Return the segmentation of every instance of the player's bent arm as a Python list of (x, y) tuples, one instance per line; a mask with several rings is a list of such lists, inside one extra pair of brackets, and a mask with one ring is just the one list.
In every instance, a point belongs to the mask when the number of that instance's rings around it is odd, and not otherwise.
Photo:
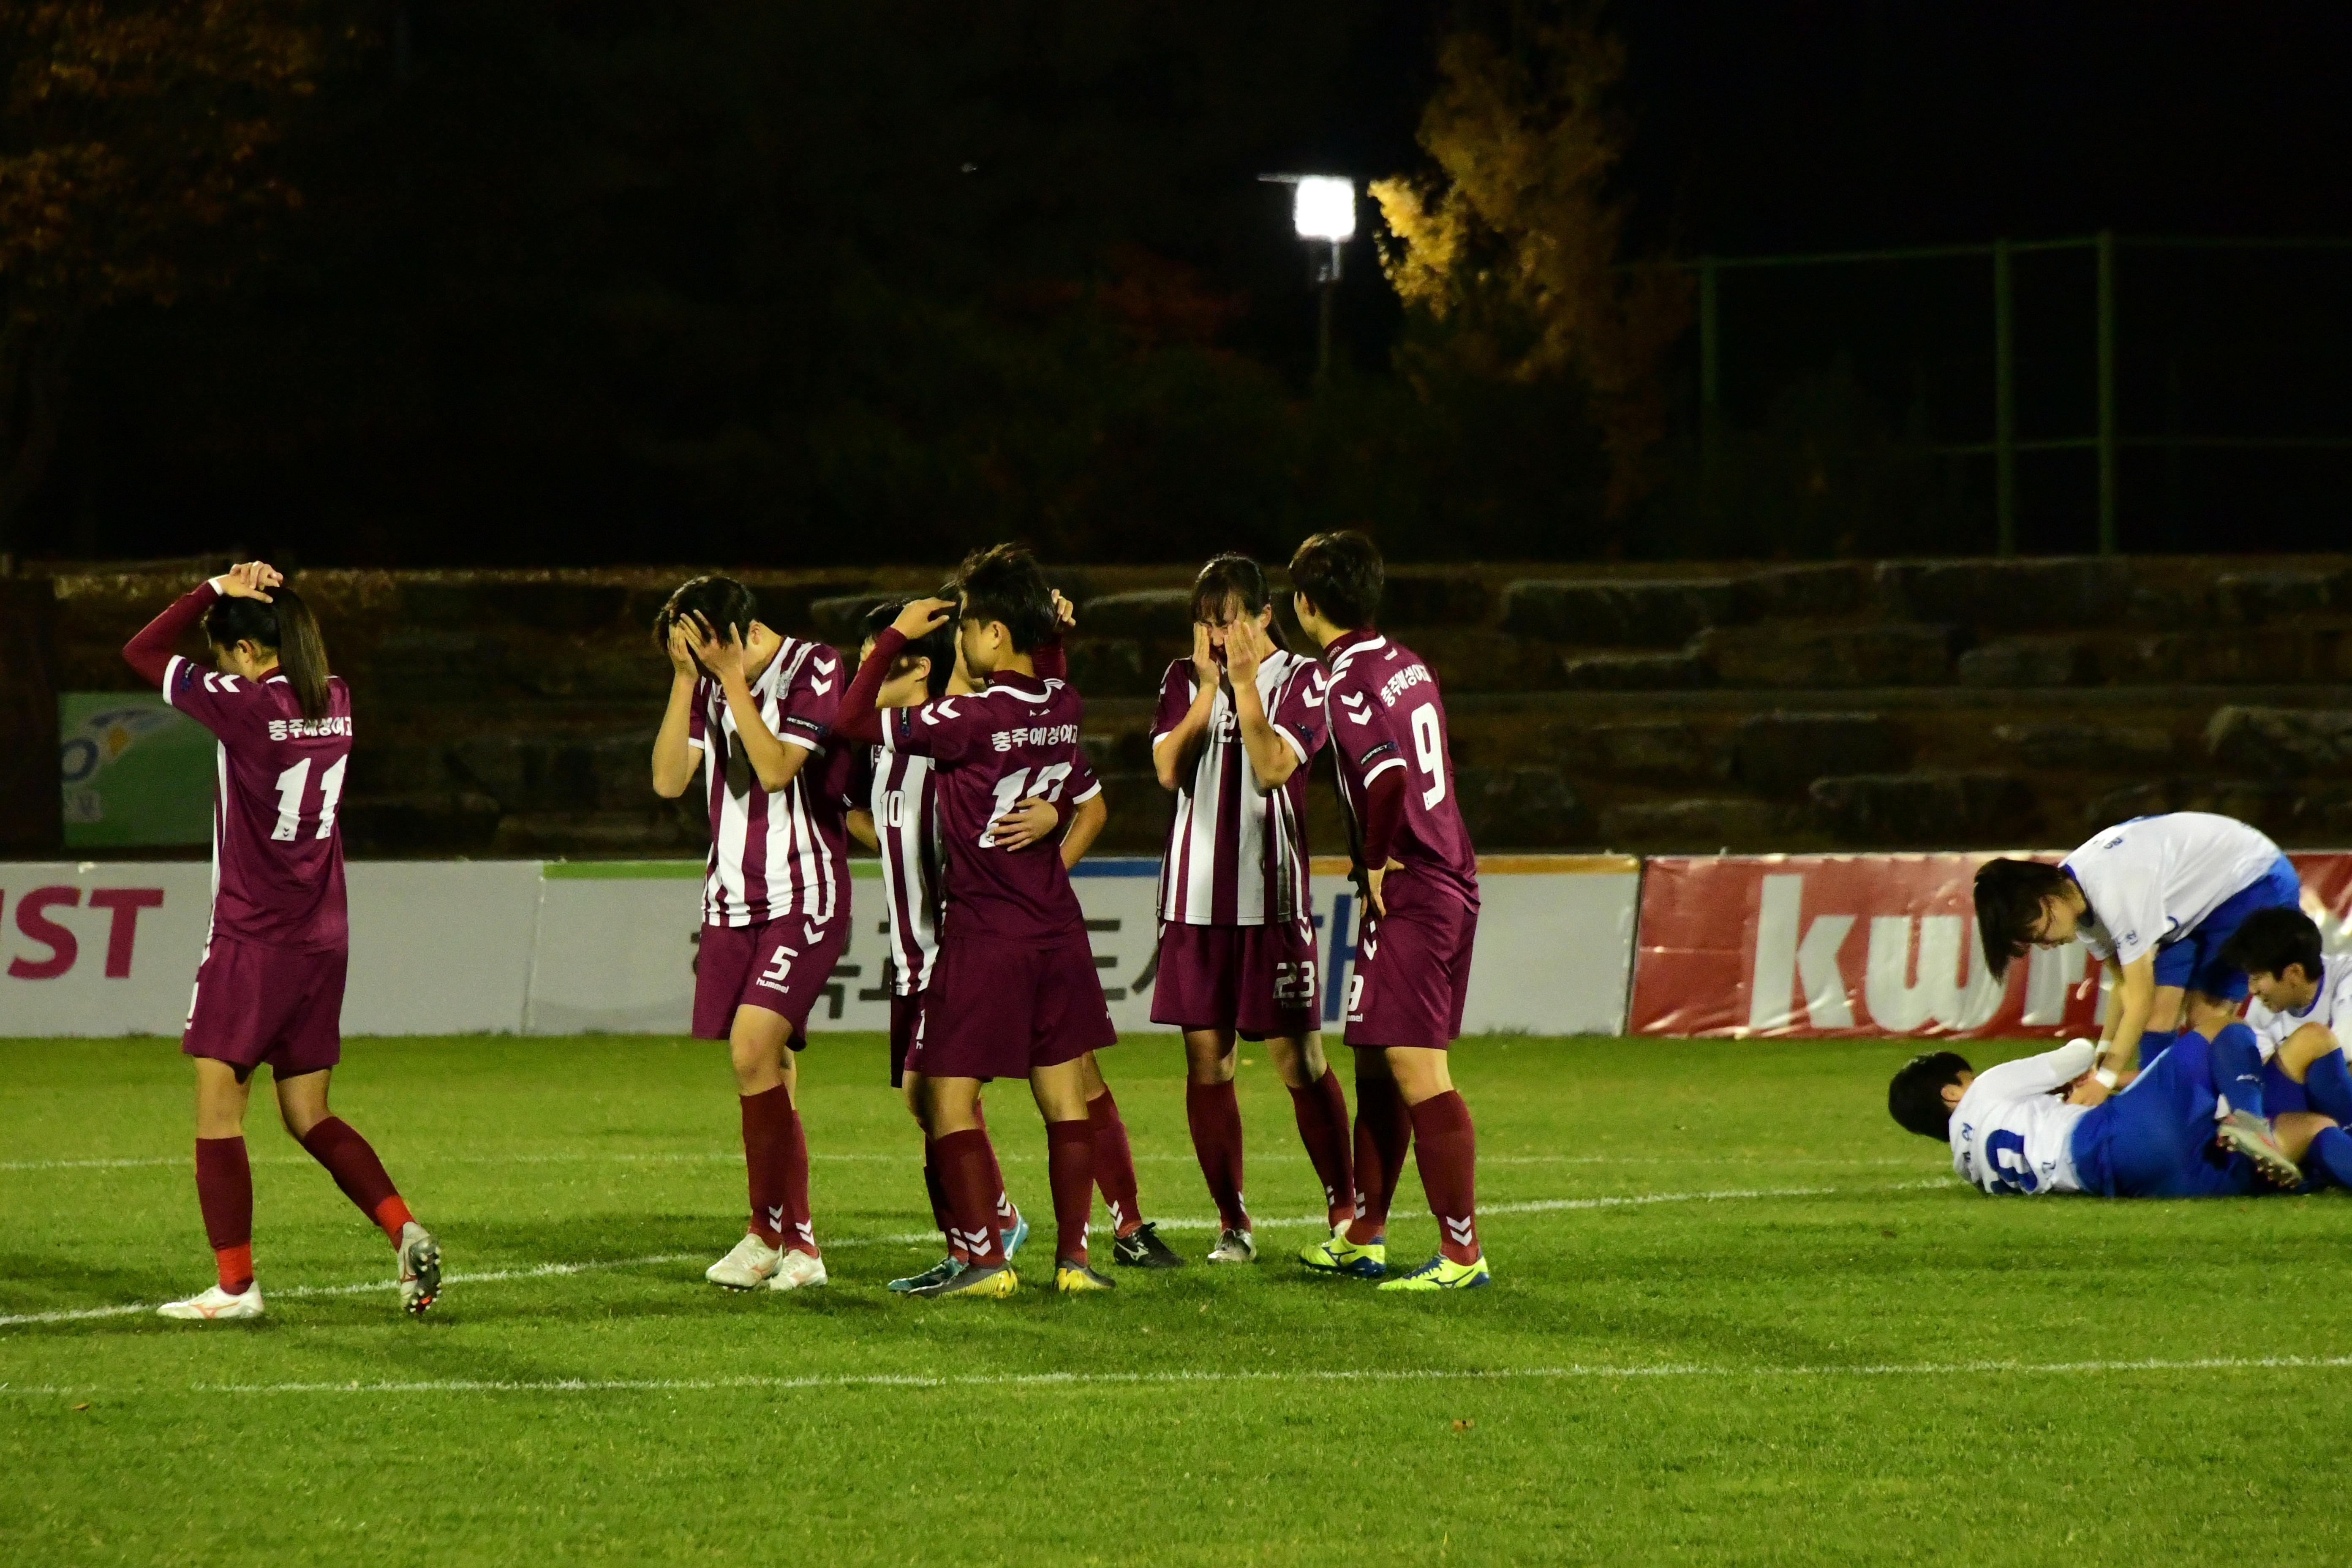
[(772, 794), (787, 788), (812, 752), (809, 748), (782, 742), (768, 726), (746, 679), (739, 672), (730, 671), (722, 687), (748, 761), (763, 789)]
[(1066, 869), (1075, 866), (1083, 857), (1093, 841), (1097, 837), (1108, 819), (1107, 805), (1103, 794), (1099, 790), (1074, 806), (1070, 814), (1070, 821), (1060, 847), (1061, 858)]
[(1269, 793), (1281, 787), (1294, 773), (1301, 759), (1296, 746), (1274, 727), (1264, 707), (1262, 697), (1254, 679), (1235, 682), (1235, 709), (1239, 733), (1253, 771), (1262, 790)]
[(850, 836), (866, 848), (879, 851), (879, 842), (874, 817), (869, 811), (853, 808), (845, 813), (845, 824)]
[(692, 781), (698, 762), (689, 740), (692, 702), (696, 681), (691, 676), (677, 675), (674, 679), (668, 703), (652, 748), (651, 760), (652, 786), (656, 795), (665, 798), (677, 798), (683, 795)]
[(2098, 1051), (2099, 1067), (2120, 1073), (2137, 1065), (2136, 1055), (2140, 1037), (2147, 1028), (2155, 1002), (2154, 952), (2152, 949), (2124, 965), (2115, 985), (2106, 1029)]
[(1218, 687), (1207, 683), (1200, 688), (1190, 708), (1173, 727), (1155, 739), (1152, 749), (1155, 773), (1162, 788), (1174, 792), (1190, 781), (1197, 760), (1199, 748), (1206, 733)]

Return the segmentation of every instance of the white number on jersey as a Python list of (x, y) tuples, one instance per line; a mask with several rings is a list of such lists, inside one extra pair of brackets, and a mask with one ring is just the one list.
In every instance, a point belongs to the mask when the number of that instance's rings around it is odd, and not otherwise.
[(1422, 771), (1432, 781), (1423, 795), (1424, 808), (1433, 808), (1446, 795), (1444, 764), (1438, 717), (1434, 704), (1423, 703), (1415, 709), (1410, 717), (1417, 759)]
[(1000, 779), (995, 786), (989, 826), (984, 827), (977, 841), (982, 848), (994, 847), (992, 837), (993, 823), (1012, 812), (1019, 801), (1033, 795), (1050, 803), (1057, 803), (1074, 765), (1068, 763), (1055, 763), (1038, 769), (1034, 787), (1030, 784), (1029, 769), (1018, 769)]
[[(276, 782), (278, 809), (271, 837), (273, 840), (285, 841), (296, 838), (301, 816), (301, 803), (312, 761), (306, 757), (282, 772)], [(332, 831), (349, 759), (348, 752), (331, 765), (321, 776), (321, 798), (315, 838), (326, 839)]]

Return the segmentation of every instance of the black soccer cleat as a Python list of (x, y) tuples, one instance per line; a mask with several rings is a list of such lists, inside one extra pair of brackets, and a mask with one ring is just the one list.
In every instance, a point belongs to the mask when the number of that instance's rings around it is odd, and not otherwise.
[(1139, 1224), (1133, 1232), (1114, 1237), (1114, 1260), (1118, 1266), (1155, 1269), (1170, 1269), (1182, 1267), (1183, 1260), (1158, 1237), (1155, 1223), (1147, 1221)]

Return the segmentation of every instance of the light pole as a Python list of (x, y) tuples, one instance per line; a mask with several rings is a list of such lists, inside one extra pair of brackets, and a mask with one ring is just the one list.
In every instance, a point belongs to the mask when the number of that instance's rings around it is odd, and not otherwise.
[(1333, 296), (1342, 274), (1344, 246), (1356, 233), (1355, 186), (1351, 177), (1334, 175), (1282, 174), (1259, 176), (1264, 182), (1289, 184), (1294, 187), (1293, 218), (1296, 233), (1308, 247), (1311, 281), (1319, 292), (1316, 384), (1327, 382), (1329, 371)]

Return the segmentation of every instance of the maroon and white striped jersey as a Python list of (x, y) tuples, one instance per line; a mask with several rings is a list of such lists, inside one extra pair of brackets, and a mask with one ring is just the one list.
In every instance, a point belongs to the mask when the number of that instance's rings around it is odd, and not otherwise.
[[(1266, 717), (1297, 756), (1298, 765), (1283, 785), (1270, 792), (1261, 788), (1241, 739), (1230, 679), (1220, 683), (1189, 783), (1181, 783), (1159, 883), (1159, 914), (1163, 922), (1240, 926), (1283, 924), (1307, 917), (1310, 909), (1304, 803), (1310, 761), (1327, 739), (1326, 675), (1319, 662), (1276, 648), (1260, 663), (1256, 683)], [(1190, 710), (1198, 694), (1198, 679), (1189, 659), (1178, 659), (1167, 670), (1151, 733), (1155, 750)]]
[(880, 715), (886, 757), (909, 755), (931, 758), (935, 808), (949, 865), (943, 932), (968, 932), (1003, 941), (1046, 942), (1085, 933), (1084, 916), (1061, 859), (1058, 836), (1015, 851), (990, 842), (991, 825), (1021, 800), (1033, 795), (1067, 808), (1091, 798), (1101, 790), (1078, 743), (1083, 700), (1062, 680), (999, 673), (982, 693), (940, 698), (919, 708), (884, 710)]
[(793, 913), (828, 921), (848, 892), (843, 778), (833, 778), (822, 748), (845, 684), (837, 653), (828, 646), (785, 637), (777, 654), (749, 685), (761, 719), (782, 742), (814, 752), (782, 792), (766, 791), (751, 765), (720, 684), (705, 676), (697, 681), (687, 742), (703, 751), (711, 834), (704, 895), (705, 924), (746, 927)]
[(1479, 901), (1475, 856), (1460, 812), (1442, 700), (1436, 680), (1418, 654), (1367, 627), (1345, 634), (1324, 649), (1331, 670), (1327, 698), (1337, 783), (1360, 847), (1365, 820), (1366, 791), (1372, 780), (1392, 770), (1404, 769), (1406, 781), (1391, 853), (1410, 872), (1456, 892), (1475, 908)]
[(871, 778), (866, 797), (877, 837), (892, 949), (892, 986), (900, 996), (919, 994), (928, 986), (938, 952), (940, 911), (944, 896), (944, 860), (936, 807), (933, 763), (929, 757), (874, 746), (867, 770)]
[(301, 952), (331, 952), (347, 944), (347, 904), (338, 811), (352, 742), (350, 695), (341, 677), (329, 677), (327, 714), (306, 720), (288, 679), (273, 673), (258, 682), (209, 669), (176, 655), (167, 662), (161, 687), (165, 700), (217, 736), (212, 910), (209, 932)]

